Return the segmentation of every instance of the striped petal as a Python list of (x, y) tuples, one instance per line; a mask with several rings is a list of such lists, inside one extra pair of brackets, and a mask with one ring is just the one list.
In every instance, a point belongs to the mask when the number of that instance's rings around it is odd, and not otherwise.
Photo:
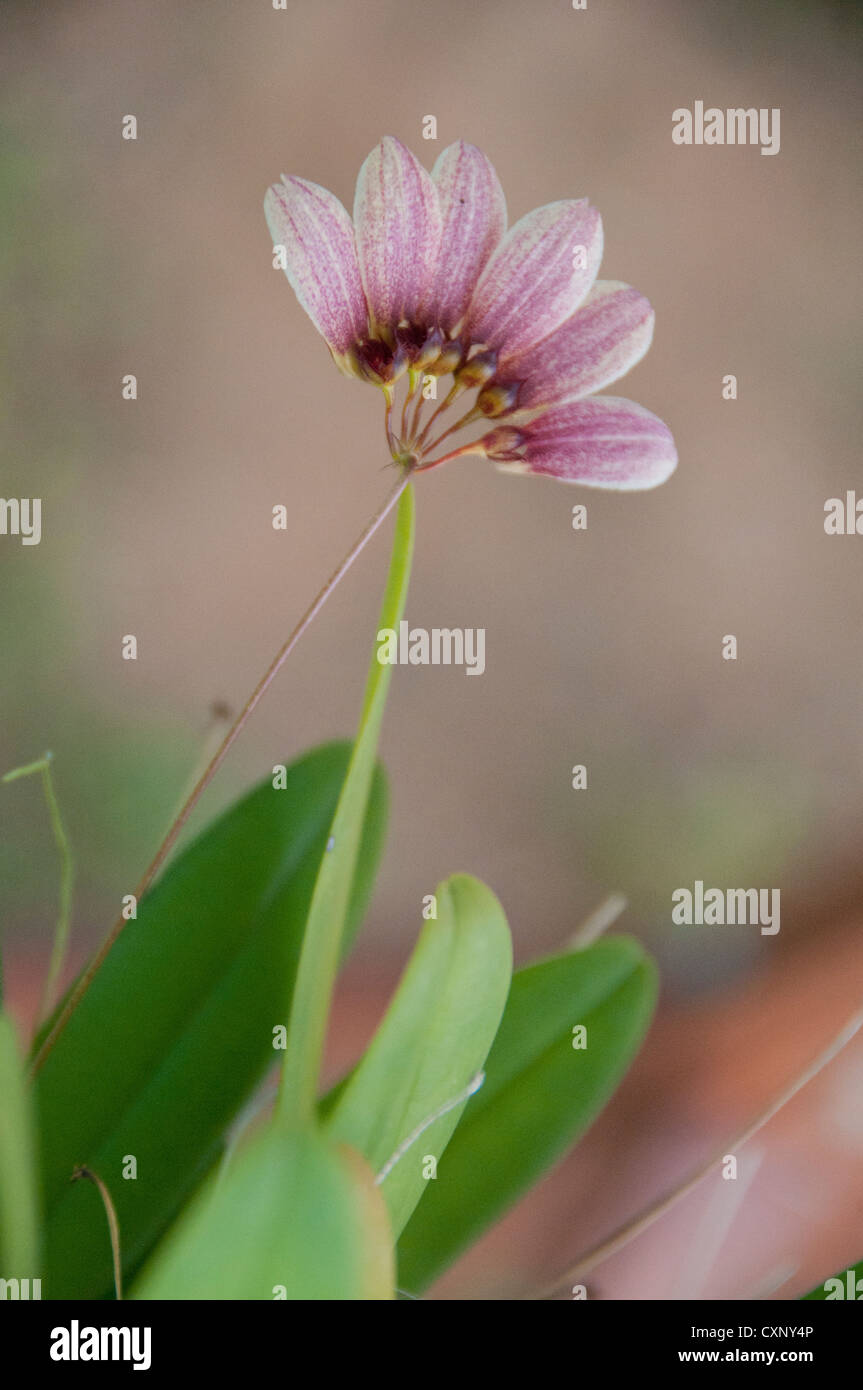
[(619, 282), (598, 280), (583, 304), (560, 328), (529, 351), (505, 362), (505, 381), (521, 380), (518, 401), (518, 409), (534, 409), (541, 406), (574, 401), (601, 390), (622, 377), (646, 354), (652, 340), (655, 316), (649, 301), (634, 289)]
[(264, 203), (266, 219), (275, 245), (284, 245), (287, 277), (300, 303), (336, 355), (343, 355), (353, 343), (367, 333), (367, 309), (361, 282), (352, 223), (346, 210), (334, 195), (318, 185), (293, 176), (286, 178), (268, 190)]
[(402, 143), (388, 135), (371, 153), (360, 168), (355, 195), (354, 216), (360, 270), (373, 326), (394, 329), (402, 319), (414, 322), (420, 305), (426, 300), (435, 272), (441, 236), (441, 212), (436, 188), (428, 172)]
[[(649, 489), (663, 483), (676, 468), (677, 455), (672, 436), (667, 426), (648, 410), (628, 400), (610, 397), (595, 397), (579, 402), (551, 408), (520, 430), (522, 462), (509, 465), (523, 471), (548, 475), (564, 481), (619, 490)], [(507, 435), (505, 427), (498, 434)]]
[(478, 148), (463, 141), (459, 141), (443, 150), (431, 173), (439, 196), (442, 221), (441, 243), (436, 271), (425, 310), (426, 316), (446, 333), (451, 333), (463, 318), (480, 275), (505, 232), (507, 218), (505, 197), (493, 165)]
[(560, 327), (582, 302), (594, 283), (602, 257), (602, 227), (599, 213), (584, 200), (558, 202), (543, 206), (526, 215), (508, 232), (483, 271), (468, 312), (467, 324), (471, 339), (497, 351), (502, 359), (522, 354)]

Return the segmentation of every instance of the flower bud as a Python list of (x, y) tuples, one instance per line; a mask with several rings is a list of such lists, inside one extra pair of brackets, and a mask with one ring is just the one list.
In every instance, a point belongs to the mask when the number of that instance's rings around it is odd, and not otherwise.
[(525, 436), (523, 432), (513, 427), (502, 426), (492, 431), (483, 437), (479, 442), (488, 458), (497, 461), (521, 461), (522, 455), (519, 451), (525, 443)]
[(495, 418), (514, 410), (519, 393), (520, 386), (518, 382), (507, 384), (492, 382), (481, 391), (477, 399), (479, 409), (486, 417)]
[(497, 353), (487, 350), (479, 353), (469, 359), (464, 364), (455, 374), (455, 380), (462, 389), (482, 388), (494, 375), (497, 364)]
[(445, 343), (435, 361), (430, 364), (429, 370), (433, 375), (442, 376), (451, 373), (456, 373), (464, 357), (464, 348), (458, 341), (452, 340)]
[(357, 376), (378, 385), (392, 383), (402, 375), (407, 365), (405, 348), (399, 343), (395, 348), (377, 338), (368, 338), (351, 350)]

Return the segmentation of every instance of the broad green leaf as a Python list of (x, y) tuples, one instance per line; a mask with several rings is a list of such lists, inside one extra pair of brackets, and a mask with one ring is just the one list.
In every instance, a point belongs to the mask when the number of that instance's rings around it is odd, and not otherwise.
[[(273, 1049), (274, 1029), (289, 1024), (291, 991), (315, 879), (349, 759), (349, 744), (330, 744), (309, 754), (288, 768), (285, 787), (276, 789), (271, 776), (225, 813), (175, 860), (130, 920), (44, 1064), (36, 1084), (46, 1219), (43, 1297), (86, 1298), (109, 1295), (114, 1285), (103, 1205), (92, 1183), (69, 1184), (72, 1170), (84, 1163), (105, 1181), (117, 1210), (125, 1272), (135, 1269), (209, 1167), (226, 1127), (279, 1054)], [(351, 895), (351, 924), (357, 925), (368, 898), (383, 837), (386, 798), (382, 776), (375, 778)]]
[[(638, 1049), (649, 1022), (656, 998), (656, 971), (637, 942), (622, 936), (599, 941), (590, 948), (540, 962), (516, 972), (497, 1038), (487, 1059), (485, 1086), (470, 1100), (439, 1167), (436, 1181), (428, 1183), (425, 1194), (398, 1242), (399, 1286), (414, 1294), (422, 1290), (536, 1181), (580, 1137), (608, 1101)], [(586, 1048), (575, 1048), (577, 1025), (586, 1027)]]
[[(484, 1063), (501, 1019), (510, 984), (512, 958), (511, 939), (502, 907), (487, 887), (467, 875), (456, 875), (437, 887), (437, 919), (427, 921), (391, 1005), (364, 1057), (345, 1084), (327, 1121), (327, 1133), (361, 1151), (377, 1174), (424, 1122), (461, 1093)], [(396, 1235), (401, 1231), (430, 1180), (422, 1174), (426, 1155), (439, 1160), (464, 1108), (464, 1103), (434, 1121), (383, 1178), (382, 1187)]]
[(210, 1179), (150, 1259), (133, 1288), (132, 1298), (164, 1300), (360, 1300), (392, 1298), (394, 1281), (393, 1245), (386, 1208), (367, 1167), (357, 1155), (329, 1144), (319, 1134), (270, 1126), (240, 1151), (224, 1176)]
[(863, 1302), (863, 1259), (855, 1265), (839, 1272), (831, 1278), (818, 1285), (804, 1296), (804, 1300), (819, 1301), (850, 1300)]
[[(371, 662), (357, 735), (315, 884), (299, 963), (277, 1107), (281, 1120), (305, 1128), (314, 1122), (320, 1068), (331, 998), (345, 926), (351, 885), (361, 853), (361, 833), (374, 770), (378, 739), (393, 667), (379, 662), (377, 645)], [(409, 581), (414, 539), (414, 502), (411, 484), (400, 495), (390, 565), (378, 629), (397, 629), (404, 610)]]
[(31, 1099), (19, 1048), (16, 1029), (8, 1015), (0, 1012), (0, 1279), (39, 1279), (37, 1175)]

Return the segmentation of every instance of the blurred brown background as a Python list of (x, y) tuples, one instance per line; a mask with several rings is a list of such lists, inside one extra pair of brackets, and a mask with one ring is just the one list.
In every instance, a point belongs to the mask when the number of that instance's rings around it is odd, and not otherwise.
[[(654, 302), (658, 324), (652, 352), (613, 393), (631, 396), (670, 422), (681, 462), (670, 484), (648, 495), (583, 492), (464, 460), (419, 480), (417, 558), (407, 616), (418, 625), (487, 628), (487, 670), (481, 681), (444, 667), (396, 670), (382, 746), (392, 783), (392, 830), (373, 910), (345, 987), (334, 1061), (355, 1055), (417, 931), (422, 895), (457, 868), (485, 877), (505, 903), (521, 959), (558, 947), (607, 891), (627, 894), (626, 928), (648, 941), (663, 967), (663, 1010), (636, 1071), (585, 1146), (446, 1283), (450, 1296), (506, 1295), (547, 1276), (732, 1132), (824, 1044), (862, 997), (863, 737), (860, 718), (863, 539), (824, 535), (823, 502), (863, 483), (859, 460), (860, 33), (853, 4), (631, 0), (507, 2), (332, 0), (274, 11), (270, 2), (5, 4), (0, 192), (4, 213), (3, 495), (43, 497), (43, 542), (34, 548), (0, 537), (0, 762), (4, 769), (53, 749), (58, 792), (77, 854), (76, 959), (103, 930), (159, 839), (201, 749), (213, 700), (241, 704), (300, 611), (387, 491), (378, 394), (340, 377), (272, 259), (260, 203), (282, 170), (321, 182), (351, 207), (357, 167), (383, 133), (397, 134), (428, 163), (460, 136), (488, 152), (505, 186), (511, 220), (553, 198), (589, 196), (605, 220), (604, 277), (628, 280)], [(863, 1251), (863, 1047), (856, 1045), (759, 1140), (764, 1156), (726, 1248), (697, 1280), (682, 1256), (710, 1204), (704, 1192), (601, 1272), (597, 1293), (621, 1297), (735, 1296), (774, 1286), (787, 1297)], [(306, 745), (353, 730), (375, 623), (387, 542), (378, 537), (288, 665), (211, 791), (205, 816)], [(26, 1016), (55, 908), (56, 861), (36, 781), (2, 789), (0, 862), (10, 997)], [(670, 927), (671, 891), (698, 878), (715, 885), (781, 887), (782, 932)], [(699, 99), (707, 105), (781, 108), (781, 149), (674, 146), (670, 113)], [(588, 531), (571, 531), (573, 502), (588, 503)], [(124, 633), (138, 635), (138, 663), (119, 659)], [(572, 764), (587, 764), (589, 790), (570, 790)], [(123, 374), (138, 376), (139, 400), (121, 400)], [(738, 662), (720, 659), (724, 634), (738, 636)], [(423, 115), (437, 115), (438, 142), (421, 140)], [(137, 115), (138, 141), (120, 139), (124, 114)], [(737, 374), (739, 400), (722, 401), (724, 374)], [(288, 505), (288, 531), (271, 529), (274, 504)]]

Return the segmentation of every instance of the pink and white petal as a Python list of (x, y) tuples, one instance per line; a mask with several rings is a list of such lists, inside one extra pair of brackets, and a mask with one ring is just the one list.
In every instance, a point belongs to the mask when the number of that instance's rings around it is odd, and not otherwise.
[(354, 207), (354, 220), (360, 271), (373, 326), (395, 328), (403, 318), (413, 322), (420, 306), (426, 299), (435, 272), (441, 237), (441, 214), (437, 191), (429, 173), (400, 141), (387, 135), (363, 162), (358, 176)]
[(649, 489), (663, 483), (676, 468), (677, 454), (671, 432), (662, 420), (640, 405), (625, 399), (609, 397), (594, 397), (582, 401), (549, 409), (523, 429), (524, 443), (523, 458), (528, 471), (586, 485), (621, 490)]
[(361, 282), (352, 222), (341, 202), (328, 190), (300, 178), (283, 176), (282, 183), (271, 186), (265, 197), (265, 216), (275, 245), (284, 245), (287, 277), (299, 301), (334, 353), (343, 355), (352, 343), (367, 333), (367, 308)]
[(431, 171), (440, 201), (442, 224), (440, 251), (427, 305), (423, 306), (427, 317), (445, 332), (450, 333), (464, 316), (480, 275), (505, 232), (507, 217), (505, 197), (496, 172), (488, 158), (476, 147), (461, 140), (444, 149)]
[(533, 210), (511, 228), (484, 268), (468, 311), (467, 324), (471, 339), (497, 351), (502, 359), (522, 354), (560, 327), (582, 302), (595, 281), (602, 255), (603, 236), (600, 214), (584, 200), (559, 201)]
[(645, 355), (652, 341), (655, 315), (649, 301), (630, 286), (614, 281), (597, 281), (584, 303), (560, 328), (529, 351), (505, 362), (505, 374), (508, 380), (522, 380), (517, 402), (520, 409), (534, 409), (541, 406), (578, 400), (603, 389), (621, 378)]

